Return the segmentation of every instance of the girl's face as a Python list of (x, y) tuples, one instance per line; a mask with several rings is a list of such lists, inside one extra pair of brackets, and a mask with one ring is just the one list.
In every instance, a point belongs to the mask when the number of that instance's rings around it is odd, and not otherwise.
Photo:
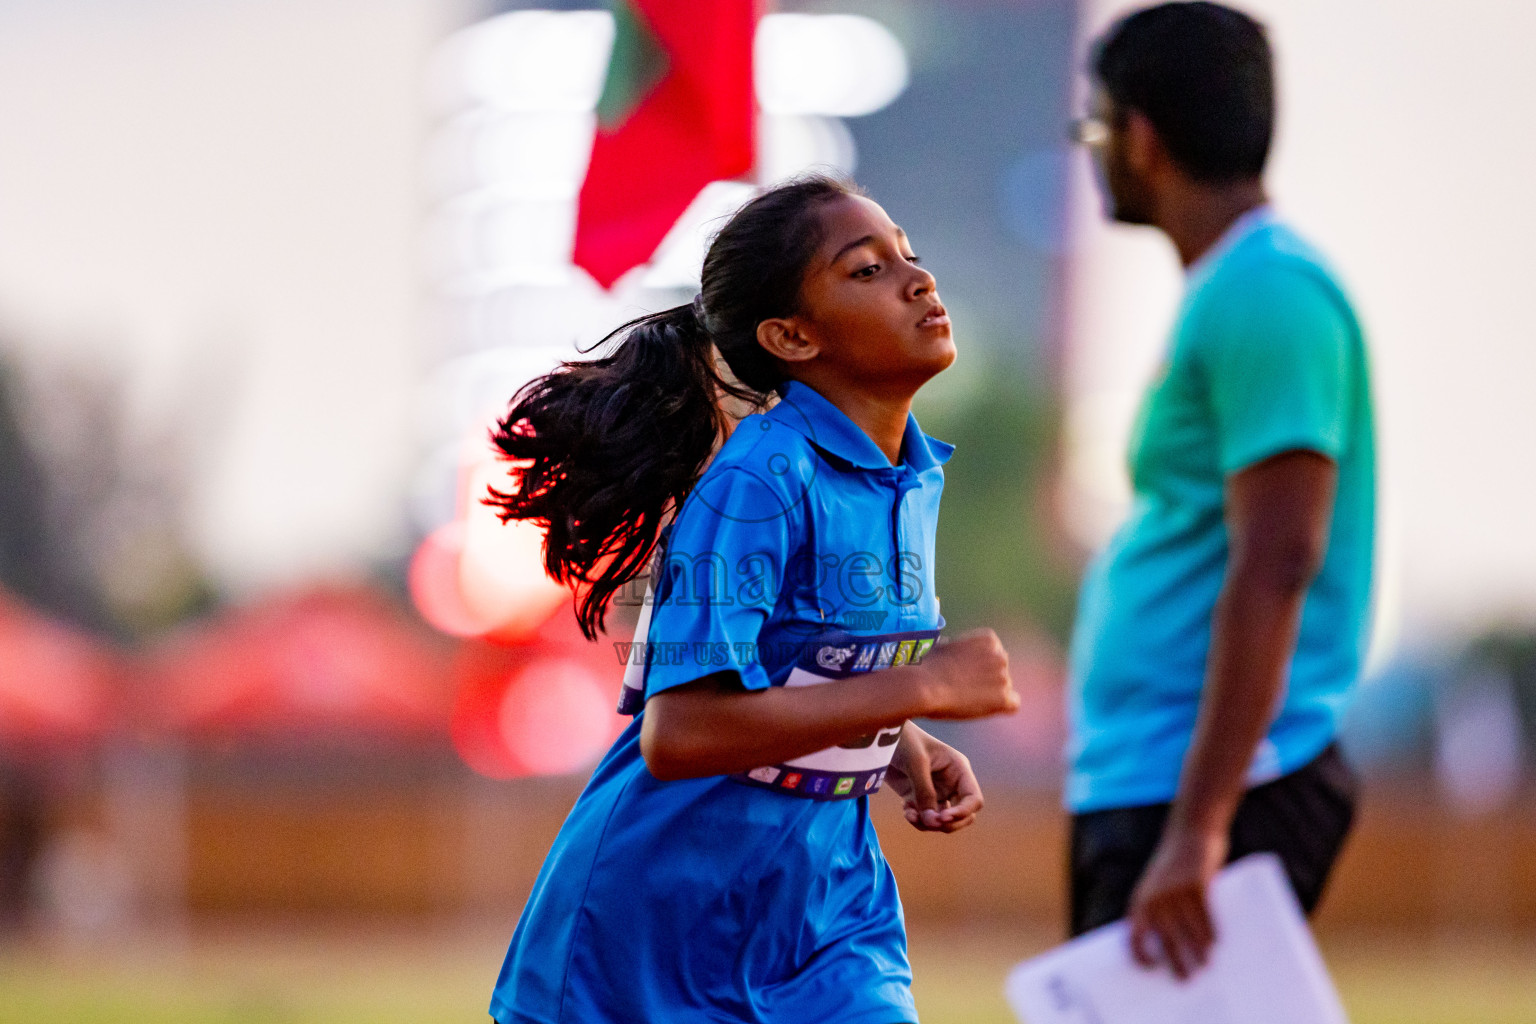
[(937, 294), (935, 278), (920, 266), (905, 234), (878, 204), (864, 197), (847, 196), (828, 201), (820, 211), (824, 240), (807, 268), (801, 290), (801, 311), (781, 322), (801, 344), (800, 358), (790, 360), (790, 376), (805, 377), (807, 383), (842, 383), (880, 394), (909, 395), (955, 360), (956, 352), (949, 317)]

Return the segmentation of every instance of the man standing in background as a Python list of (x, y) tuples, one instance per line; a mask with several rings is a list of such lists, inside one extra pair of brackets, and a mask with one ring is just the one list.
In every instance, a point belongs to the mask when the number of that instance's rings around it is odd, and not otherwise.
[(1302, 906), (1314, 909), (1354, 816), (1354, 780), (1334, 744), (1340, 717), (1360, 673), (1367, 640), (1374, 533), (1374, 442), (1366, 349), (1351, 303), (1319, 255), (1270, 209), (1262, 176), (1275, 124), (1272, 56), (1262, 27), (1246, 15), (1213, 3), (1168, 3), (1131, 14), (1098, 42), (1093, 59), (1093, 113), (1077, 125), (1078, 139), (1092, 147), (1109, 215), (1118, 222), (1153, 226), (1169, 237), (1186, 271), (1186, 290), (1159, 375), (1144, 398), (1129, 454), (1135, 499), (1130, 515), (1085, 579), (1073, 643), (1067, 806), (1072, 814), (1070, 878), (1073, 934), (1129, 916), (1134, 956), (1146, 965), (1164, 960), (1181, 978), (1202, 964), (1214, 939), (1207, 888), (1223, 862), (1260, 850), (1279, 854)]

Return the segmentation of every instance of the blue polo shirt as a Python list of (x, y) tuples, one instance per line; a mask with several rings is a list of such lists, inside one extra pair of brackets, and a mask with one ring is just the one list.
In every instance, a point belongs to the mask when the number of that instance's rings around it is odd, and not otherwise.
[(1174, 797), (1202, 698), (1215, 604), (1224, 583), (1228, 554), (1224, 491), (1230, 477), (1274, 455), (1299, 449), (1321, 453), (1337, 464), (1338, 482), (1325, 561), (1306, 598), (1281, 706), (1250, 768), (1250, 785), (1299, 769), (1328, 746), (1358, 677), (1367, 643), (1374, 541), (1375, 450), (1366, 345), (1350, 301), (1319, 253), (1265, 208), (1242, 218), (1191, 271), (1162, 371), (1145, 398), (1132, 439), (1130, 462), (1134, 499), (1128, 519), (1089, 570), (1083, 586), (1071, 654), (1069, 769), (1064, 802), (1075, 812), (1167, 802)]
[(793, 382), (773, 410), (746, 418), (727, 440), (683, 506), (667, 535), (643, 646), (619, 648), (638, 663), (642, 686), (633, 721), (602, 760), (554, 843), (515, 931), (490, 1009), (501, 1024), (802, 1022), (824, 1020), (863, 1024), (916, 1021), (900, 903), (869, 816), (867, 795), (814, 799), (796, 772), (775, 774), (771, 785), (725, 776), (661, 783), (648, 772), (638, 747), (645, 701), (661, 691), (724, 671), (749, 691), (791, 682), (807, 663), (851, 670), (864, 650), (884, 651), (887, 638), (930, 634), (941, 626), (933, 572), (936, 520), (949, 446), (925, 436), (909, 418), (899, 464), (893, 467), (868, 436), (817, 392)]

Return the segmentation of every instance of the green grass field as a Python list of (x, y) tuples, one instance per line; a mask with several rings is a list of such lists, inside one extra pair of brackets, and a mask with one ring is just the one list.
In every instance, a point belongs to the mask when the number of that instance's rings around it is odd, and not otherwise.
[[(440, 925), (416, 931), (290, 930), (200, 932), (182, 940), (126, 935), (88, 945), (29, 942), (0, 948), (0, 1024), (477, 1024), (487, 1020), (484, 1009), (505, 936), (483, 926)], [(1536, 936), (1522, 938), (1332, 939), (1325, 949), (1355, 1024), (1531, 1024), (1536, 1021)], [(1050, 937), (1036, 932), (917, 930), (911, 938), (917, 997), (925, 1024), (1013, 1024), (999, 993), (1002, 977), (1011, 963), (1043, 947)]]

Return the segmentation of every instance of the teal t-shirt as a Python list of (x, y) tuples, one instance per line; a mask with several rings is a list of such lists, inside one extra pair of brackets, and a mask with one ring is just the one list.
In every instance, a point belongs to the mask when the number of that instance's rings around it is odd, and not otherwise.
[(1228, 477), (1279, 453), (1305, 449), (1326, 455), (1338, 465), (1338, 485), (1325, 561), (1307, 596), (1282, 706), (1254, 760), (1251, 785), (1299, 768), (1327, 747), (1360, 672), (1368, 637), (1375, 510), (1374, 435), (1366, 344), (1349, 300), (1318, 252), (1265, 209), (1248, 214), (1192, 269), (1161, 374), (1145, 396), (1131, 443), (1130, 462), (1134, 499), (1128, 519), (1087, 572), (1072, 644), (1069, 761), (1065, 803), (1074, 812), (1166, 802), (1174, 797), (1202, 697), (1213, 613), (1228, 563), (1223, 493)]

